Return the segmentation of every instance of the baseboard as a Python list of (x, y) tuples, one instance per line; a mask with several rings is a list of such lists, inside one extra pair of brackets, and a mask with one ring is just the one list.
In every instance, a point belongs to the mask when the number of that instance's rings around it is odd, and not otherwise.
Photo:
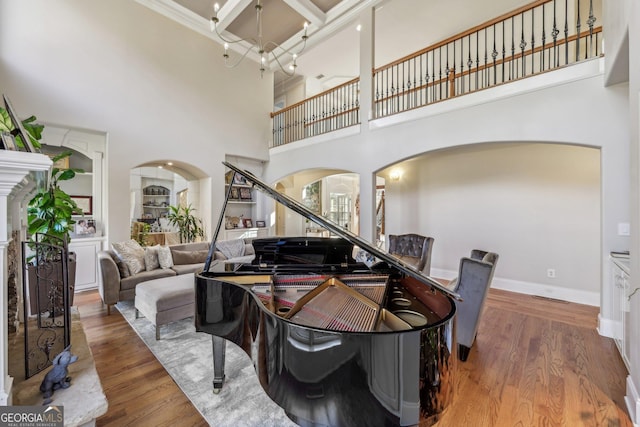
[(630, 418), (633, 423), (635, 427), (639, 427), (638, 419), (637, 417), (640, 412), (640, 396), (638, 393), (637, 388), (633, 382), (632, 376), (628, 374), (626, 382), (626, 389), (627, 393), (625, 397), (625, 401)]
[[(491, 288), (510, 291), (524, 294), (533, 295), (581, 304), (600, 307), (600, 293), (596, 292), (579, 290), (544, 284), (494, 277), (492, 281)], [(431, 275), (438, 278), (451, 279), (457, 277), (457, 271), (438, 269), (431, 268)]]
[(620, 328), (619, 322), (617, 322), (611, 319), (603, 318), (600, 312), (598, 315), (598, 324), (597, 328), (598, 332), (601, 336), (612, 338), (617, 338), (617, 332)]

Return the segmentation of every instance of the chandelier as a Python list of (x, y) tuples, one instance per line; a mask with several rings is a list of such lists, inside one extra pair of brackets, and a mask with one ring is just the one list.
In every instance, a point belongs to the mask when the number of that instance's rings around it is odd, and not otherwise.
[[(224, 43), (224, 53), (223, 55), (226, 67), (233, 68), (240, 64), (251, 51), (255, 51), (260, 58), (260, 71), (262, 76), (269, 62), (269, 54), (285, 75), (292, 76), (295, 74), (297, 57), (304, 51), (308, 37), (307, 35), (308, 23), (305, 22), (303, 28), (304, 32), (301, 38), (302, 46), (298, 52), (292, 52), (292, 49), (287, 49), (272, 41), (264, 41), (262, 34), (262, 0), (257, 0), (255, 5), (256, 15), (256, 23), (257, 29), (255, 38), (237, 39), (231, 39), (222, 35), (219, 31), (218, 26), (219, 21), (218, 14), (220, 7), (217, 2), (214, 6), (214, 14), (210, 20), (211, 29)], [(230, 44), (236, 44), (247, 45), (244, 53), (233, 61), (230, 57), (229, 52)], [(282, 63), (284, 54), (292, 57), (292, 62), (286, 70)]]

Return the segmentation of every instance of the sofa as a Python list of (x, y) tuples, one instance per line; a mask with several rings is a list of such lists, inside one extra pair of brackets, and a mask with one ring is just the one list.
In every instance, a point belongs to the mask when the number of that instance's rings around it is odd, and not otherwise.
[(255, 254), (254, 248), (252, 244), (253, 238), (242, 238), (244, 239), (223, 240), (217, 241), (213, 259), (229, 263), (246, 263), (251, 262)]
[(122, 260), (120, 255), (113, 249), (99, 251), (97, 255), (100, 275), (99, 290), (103, 303), (107, 305), (110, 314), (110, 306), (122, 300), (133, 300), (135, 296), (135, 288), (140, 283), (155, 279), (197, 272), (202, 269), (209, 251), (210, 242), (196, 242), (169, 246), (172, 260), (170, 267), (163, 268), (159, 266), (150, 270), (146, 269), (132, 274)]
[[(150, 269), (145, 267), (142, 271), (131, 274), (130, 270), (123, 261), (121, 256), (114, 249), (98, 251), (98, 262), (100, 275), (99, 286), (99, 292), (103, 302), (107, 307), (108, 314), (110, 314), (110, 306), (122, 300), (133, 300), (135, 296), (135, 289), (138, 284), (151, 280), (197, 272), (203, 269), (210, 246), (210, 242), (197, 242), (167, 246), (171, 254), (171, 265), (160, 266)], [(213, 260), (232, 263), (236, 262), (240, 263), (251, 262), (255, 252), (250, 239), (237, 239), (226, 241), (218, 241), (216, 249), (213, 254)]]

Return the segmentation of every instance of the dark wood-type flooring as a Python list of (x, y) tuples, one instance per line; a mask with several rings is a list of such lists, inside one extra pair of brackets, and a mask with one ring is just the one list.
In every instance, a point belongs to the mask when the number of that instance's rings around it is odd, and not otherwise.
[[(467, 361), (458, 363), (458, 380), (456, 396), (437, 424), (438, 427), (554, 426), (632, 426), (624, 402), (626, 370), (613, 340), (599, 336), (596, 330), (598, 308), (491, 289), (475, 343)], [(207, 426), (205, 421), (116, 309), (108, 316), (96, 290), (75, 295), (76, 301), (109, 405), (108, 413), (97, 420), (97, 426)]]

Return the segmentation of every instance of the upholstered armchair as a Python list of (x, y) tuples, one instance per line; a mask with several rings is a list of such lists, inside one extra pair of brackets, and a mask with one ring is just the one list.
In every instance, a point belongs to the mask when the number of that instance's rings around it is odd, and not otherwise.
[(465, 362), (475, 340), (481, 316), (499, 256), (495, 253), (472, 249), (470, 257), (465, 257), (460, 260), (458, 277), (450, 284), (451, 288), (461, 295), (463, 301), (457, 301), (456, 325), (459, 359)]
[(389, 245), (389, 253), (404, 262), (412, 266), (426, 275), (430, 275), (431, 257), (434, 242), (434, 238), (411, 233), (412, 234), (394, 235), (388, 235)]

